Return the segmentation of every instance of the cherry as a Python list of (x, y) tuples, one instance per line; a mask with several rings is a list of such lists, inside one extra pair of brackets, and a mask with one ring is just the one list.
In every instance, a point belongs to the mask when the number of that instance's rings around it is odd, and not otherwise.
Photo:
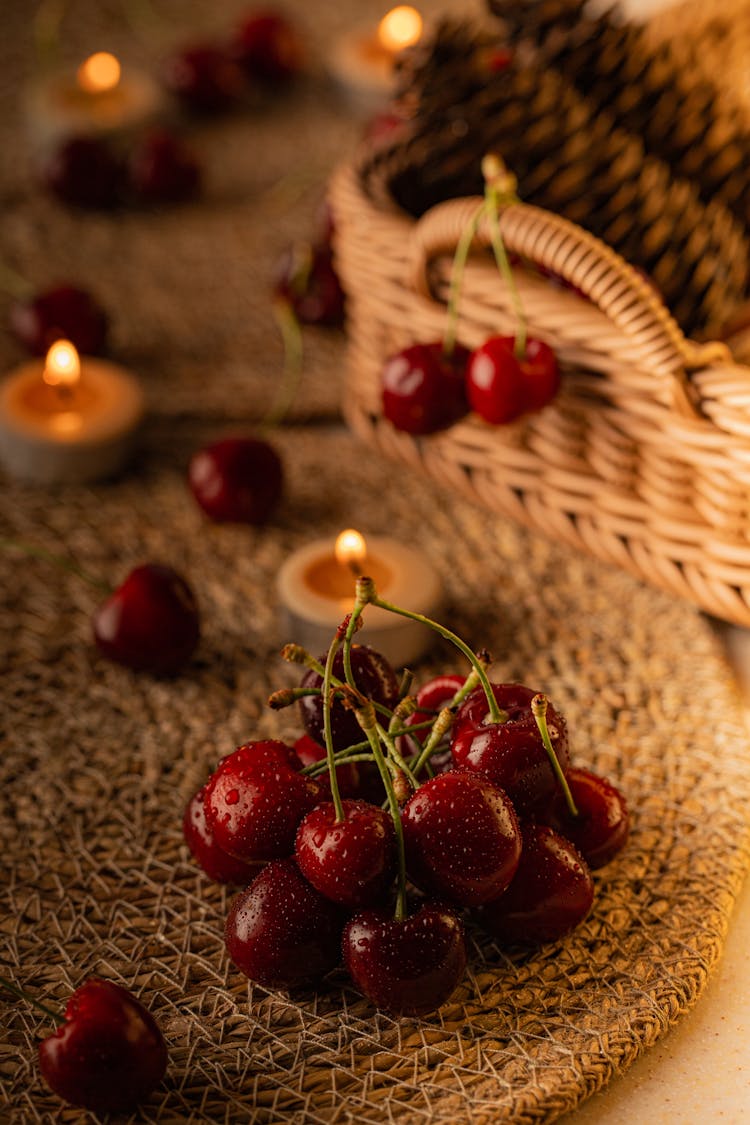
[(217, 845), (226, 852), (246, 862), (263, 861), (290, 856), (293, 852), (297, 828), (304, 815), (320, 802), (323, 793), (318, 783), (299, 772), (299, 761), (291, 747), (277, 740), (263, 740), (244, 744), (223, 759), (207, 784), (204, 803), (207, 824)]
[(96, 610), (92, 619), (94, 638), (97, 647), (108, 659), (134, 669), (167, 675), (176, 673), (190, 660), (200, 637), (199, 613), (194, 595), (186, 581), (171, 567), (157, 564), (145, 564), (132, 570), (121, 585)]
[(107, 313), (89, 291), (71, 284), (65, 283), (37, 293), (28, 298), (14, 301), (9, 308), (10, 327), (17, 339), (34, 355), (44, 355), (57, 339), (70, 340), (81, 354), (95, 355), (104, 352), (108, 327)]
[(340, 962), (343, 916), (339, 908), (318, 892), (303, 878), (292, 859), (278, 859), (269, 863), (246, 890), (240, 893), (232, 904), (225, 928), (226, 947), (232, 962), (249, 978), (269, 988), (289, 988), (316, 981)]
[(318, 891), (333, 901), (347, 907), (369, 905), (381, 900), (395, 877), (396, 847), (393, 822), (388, 812), (364, 801), (344, 800), (343, 805), (345, 819), (337, 822), (335, 805), (329, 802), (320, 805), (307, 814), (300, 824), (296, 837), (295, 854), (300, 871)]
[(432, 433), (451, 425), (468, 412), (468, 406), (465, 390), (465, 372), (469, 357), (469, 351), (457, 344), (450, 355), (446, 355), (440, 342), (412, 345), (393, 355), (385, 362), (381, 378), (383, 414), (397, 429), (415, 435)]
[(481, 924), (495, 937), (511, 942), (543, 942), (555, 940), (574, 928), (588, 913), (593, 902), (594, 886), (590, 870), (585, 861), (573, 844), (549, 827), (531, 822), (522, 826), (522, 846), (521, 859), (515, 877), (504, 894), (482, 908), (480, 915)]
[(157, 1023), (143, 1005), (123, 987), (92, 977), (72, 993), (64, 1013), (65, 1022), (39, 1044), (38, 1055), (42, 1075), (52, 1090), (69, 1103), (100, 1113), (126, 1111), (147, 1096), (163, 1077), (167, 1063), (167, 1049)]
[(93, 137), (73, 137), (64, 142), (51, 156), (43, 170), (44, 181), (60, 200), (67, 204), (83, 208), (109, 209), (120, 203), (120, 192), (124, 177), (119, 160), (104, 141)]
[(152, 204), (182, 201), (195, 195), (199, 188), (201, 176), (200, 167), (195, 157), (175, 136), (163, 129), (151, 130), (139, 143), (132, 154), (129, 171), (131, 185), (137, 199), (142, 202)]
[(578, 817), (572, 816), (562, 795), (559, 791), (553, 802), (550, 821), (552, 826), (562, 835), (571, 840), (583, 855), (590, 868), (597, 869), (607, 864), (619, 850), (623, 848), (629, 835), (630, 819), (625, 799), (622, 793), (606, 780), (584, 769), (575, 767), (566, 770), (566, 779), (578, 812)]
[(274, 290), (276, 297), (288, 303), (301, 323), (336, 327), (342, 323), (344, 316), (344, 294), (334, 267), (331, 249), (326, 245), (313, 245), (307, 242), (298, 242), (287, 249), (278, 266)]
[[(465, 682), (463, 676), (456, 674), (440, 674), (421, 686), (416, 693), (416, 698), (419, 709), (406, 718), (404, 725), (408, 727), (417, 725), (434, 719), (437, 712), (448, 704)], [(433, 773), (440, 774), (452, 768), (453, 761), (450, 749), (450, 736), (448, 733), (429, 758)], [(430, 731), (426, 729), (406, 736), (399, 736), (398, 748), (402, 755), (407, 758), (418, 753)]]
[(232, 54), (250, 78), (264, 83), (277, 84), (285, 83), (300, 72), (304, 66), (305, 51), (300, 35), (284, 15), (270, 10), (260, 10), (248, 14), (239, 26), (232, 45)]
[(258, 865), (246, 863), (230, 855), (219, 848), (206, 821), (204, 805), (205, 785), (193, 797), (186, 807), (183, 819), (183, 834), (193, 857), (208, 877), (216, 882), (240, 885), (247, 885), (258, 871)]
[[(390, 708), (394, 707), (398, 697), (399, 685), (395, 672), (385, 657), (369, 646), (353, 644), (351, 648), (351, 660), (354, 682), (361, 693), (375, 702)], [(337, 751), (362, 741), (364, 736), (354, 713), (346, 709), (339, 700), (335, 700), (331, 709), (331, 721), (333, 748)], [(320, 744), (325, 743), (322, 696), (318, 694), (304, 697), (299, 701), (301, 717), (306, 731), (312, 739)], [(308, 670), (300, 681), (303, 688), (321, 688), (323, 677), (313, 670)], [(340, 681), (344, 679), (343, 651), (339, 650), (334, 658), (333, 673)], [(325, 664), (326, 654), (320, 657), (319, 663)]]
[[(336, 774), (340, 796), (345, 797), (355, 797), (359, 795), (360, 783), (359, 763), (349, 763), (336, 767)], [(307, 735), (303, 735), (294, 742), (294, 749), (303, 767), (322, 761), (326, 758), (326, 749)], [(328, 796), (330, 796), (330, 781), (327, 773), (318, 774), (317, 780)], [(369, 763), (361, 763), (367, 767)]]
[(413, 915), (397, 921), (387, 909), (372, 908), (352, 918), (343, 932), (344, 963), (355, 983), (374, 1005), (395, 1014), (422, 1015), (436, 1010), (450, 997), (463, 975), (466, 964), (466, 953), (462, 922), (454, 911), (437, 903), (424, 902)]
[(466, 391), (471, 408), (483, 419), (493, 424), (507, 424), (526, 412), (540, 409), (553, 399), (559, 389), (560, 379), (559, 370), (554, 352), (544, 342), (531, 338), (527, 339), (523, 358), (516, 357), (514, 350), (515, 341), (513, 337), (493, 336), (472, 353), (468, 361), (466, 380)]
[(237, 522), (260, 526), (268, 521), (279, 503), (283, 487), (283, 468), (281, 460), (273, 447), (265, 440), (251, 438), (231, 437), (220, 440), (201, 449), (192, 457), (188, 471), (189, 486), (196, 501), (208, 516), (216, 522)]
[(245, 91), (245, 80), (241, 69), (228, 53), (218, 47), (207, 44), (196, 44), (181, 49), (165, 61), (163, 72), (163, 80), (168, 90), (175, 95), (186, 109), (199, 113), (214, 114), (228, 110), (239, 102)]
[[(451, 750), (455, 765), (485, 775), (508, 794), (520, 814), (530, 814), (544, 807), (557, 791), (557, 782), (530, 706), (536, 692), (519, 684), (492, 684), (492, 691), (501, 709), (507, 713), (507, 722), (495, 723), (490, 721), (485, 693), (481, 687), (471, 692), (458, 710), (454, 723)], [(551, 705), (546, 716), (552, 745), (562, 769), (566, 770), (569, 764), (567, 728), (565, 721)]]
[(402, 812), (407, 871), (413, 882), (421, 889), (463, 906), (478, 905), (495, 899), (506, 889), (518, 867), (521, 850), (521, 836), (514, 808), (504, 792), (485, 778), (466, 772), (453, 771), (427, 780), (411, 797)]

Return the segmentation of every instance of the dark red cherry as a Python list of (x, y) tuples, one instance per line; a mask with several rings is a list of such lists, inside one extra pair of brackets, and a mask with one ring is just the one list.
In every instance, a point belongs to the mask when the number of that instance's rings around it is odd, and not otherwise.
[(247, 14), (238, 29), (232, 44), (232, 53), (250, 78), (262, 83), (279, 84), (284, 83), (301, 72), (305, 61), (305, 51), (302, 39), (298, 31), (283, 14), (270, 10), (259, 10)]
[(197, 160), (190, 150), (175, 136), (163, 129), (151, 130), (138, 144), (130, 157), (130, 184), (138, 201), (149, 204), (158, 204), (182, 201), (195, 195), (199, 189), (201, 177), (200, 167)]
[(215, 114), (228, 110), (239, 102), (245, 91), (245, 80), (241, 69), (228, 52), (209, 44), (196, 44), (179, 50), (166, 60), (163, 69), (163, 81), (168, 90), (175, 95), (187, 110), (200, 113)]
[(566, 778), (579, 814), (577, 818), (573, 818), (560, 791), (553, 801), (550, 823), (559, 833), (572, 841), (583, 855), (591, 869), (597, 869), (607, 864), (624, 846), (629, 835), (630, 819), (625, 799), (622, 793), (605, 779), (583, 769), (574, 767), (566, 770)]
[(482, 925), (492, 935), (504, 941), (537, 943), (555, 940), (574, 928), (588, 913), (593, 901), (594, 887), (590, 869), (574, 845), (549, 827), (530, 822), (522, 826), (522, 846), (521, 859), (515, 876), (505, 893), (482, 908), (479, 916)]
[(206, 785), (194, 795), (186, 807), (183, 819), (183, 834), (193, 857), (208, 877), (216, 882), (246, 886), (259, 871), (258, 865), (246, 863), (223, 851), (217, 844), (205, 818), (204, 800)]
[[(395, 706), (398, 697), (399, 685), (395, 672), (385, 657), (369, 646), (353, 644), (351, 651), (352, 672), (356, 686), (363, 695), (375, 702), (391, 708)], [(341, 702), (335, 701), (331, 710), (332, 741), (335, 750), (342, 750), (353, 744), (361, 742), (365, 737), (353, 712), (344, 708)], [(304, 697), (299, 701), (300, 713), (305, 729), (312, 739), (322, 745), (325, 741), (322, 697), (318, 694)], [(313, 670), (308, 670), (300, 681), (303, 688), (321, 688), (323, 678)], [(333, 671), (337, 678), (344, 680), (343, 651), (339, 650), (334, 658)], [(318, 659), (325, 666), (326, 653)]]
[[(355, 797), (359, 795), (360, 780), (359, 771), (359, 763), (350, 763), (336, 767), (336, 773), (340, 795), (344, 797)], [(294, 749), (303, 767), (326, 759), (326, 749), (307, 735), (303, 735), (294, 742)], [(330, 797), (330, 785), (328, 772), (318, 774), (317, 780), (329, 799)]]
[(42, 1075), (52, 1090), (66, 1101), (98, 1113), (129, 1111), (158, 1085), (166, 1070), (167, 1052), (164, 1040), (157, 1024), (150, 1012), (123, 987), (92, 977), (72, 993), (64, 1013), (65, 1022), (38, 1046), (38, 1056)]
[(301, 323), (337, 327), (344, 320), (344, 294), (334, 267), (331, 249), (326, 245), (313, 245), (307, 242), (297, 242), (287, 249), (278, 266), (274, 292), (277, 298), (288, 303)]
[(472, 353), (468, 361), (466, 384), (468, 398), (471, 408), (481, 417), (492, 424), (507, 424), (528, 411), (539, 410), (554, 398), (560, 386), (559, 368), (553, 351), (541, 341), (531, 338), (527, 339), (524, 356), (518, 357), (514, 353), (515, 337), (494, 336), (490, 338)]
[(10, 326), (17, 339), (34, 355), (44, 355), (56, 340), (65, 339), (71, 341), (79, 352), (85, 355), (101, 354), (105, 349), (108, 326), (107, 313), (88, 290), (69, 284), (61, 284), (25, 299), (16, 300), (11, 304), (9, 314)]
[(526, 342), (525, 354), (520, 363), (523, 379), (525, 406), (525, 411), (536, 411), (541, 409), (554, 399), (560, 388), (560, 371), (555, 353), (545, 342), (529, 337)]
[(293, 853), (295, 837), (299, 823), (307, 812), (320, 802), (322, 795), (319, 784), (299, 772), (299, 761), (291, 747), (277, 740), (263, 740), (244, 744), (223, 759), (207, 784), (204, 803), (207, 824), (218, 846), (230, 854), (249, 863), (287, 857)]
[(283, 487), (283, 467), (280, 457), (268, 442), (256, 438), (233, 437), (217, 441), (199, 450), (191, 459), (188, 472), (189, 485), (194, 498), (206, 514), (216, 522), (236, 522), (260, 526), (270, 519), (281, 498)]
[(95, 209), (110, 209), (120, 202), (125, 176), (119, 160), (104, 140), (92, 137), (75, 137), (67, 140), (51, 155), (43, 169), (43, 178), (46, 185), (63, 202), (72, 206)]
[(415, 913), (401, 921), (395, 920), (390, 910), (379, 908), (370, 909), (352, 918), (344, 929), (343, 942), (344, 962), (356, 985), (375, 1006), (396, 1014), (423, 1015), (434, 1011), (447, 1001), (462, 978), (466, 964), (466, 950), (462, 922), (453, 910), (438, 904), (425, 901)]
[(466, 349), (457, 344), (450, 355), (446, 355), (441, 342), (412, 345), (389, 357), (384, 366), (381, 379), (383, 414), (399, 430), (415, 435), (432, 433), (451, 425), (466, 414), (468, 409), (465, 388), (465, 375), (469, 354)]
[[(433, 720), (439, 711), (449, 703), (465, 682), (464, 676), (454, 674), (441, 674), (433, 678), (418, 689), (416, 696), (419, 709), (406, 718), (404, 726), (411, 727)], [(453, 761), (450, 749), (450, 731), (430, 757), (430, 765), (434, 774), (442, 773), (452, 768)], [(406, 736), (401, 736), (398, 741), (398, 748), (403, 757), (408, 758), (418, 753), (429, 734), (429, 727)]]
[[(486, 697), (481, 687), (472, 691), (459, 709), (454, 722), (451, 749), (455, 765), (484, 775), (506, 792), (521, 815), (534, 813), (546, 807), (557, 790), (557, 782), (530, 706), (535, 691), (519, 684), (492, 684), (492, 690), (500, 708), (508, 714), (507, 722), (495, 723), (490, 720)], [(547, 712), (547, 723), (553, 748), (564, 771), (569, 767), (567, 727), (562, 716), (550, 705)]]
[(342, 802), (346, 819), (337, 822), (335, 807), (332, 802), (323, 803), (307, 814), (300, 824), (296, 837), (295, 856), (301, 872), (318, 891), (333, 901), (347, 907), (359, 907), (381, 901), (393, 881), (396, 871), (396, 847), (393, 820), (388, 812), (364, 801), (346, 800)]
[(100, 651), (111, 660), (134, 669), (169, 675), (176, 673), (189, 663), (200, 637), (199, 613), (194, 595), (186, 581), (172, 567), (156, 564), (145, 564), (132, 570), (125, 580), (95, 612), (92, 621), (95, 642)]
[(313, 888), (302, 876), (292, 859), (279, 859), (269, 863), (246, 890), (240, 893), (232, 904), (225, 927), (226, 948), (232, 961), (250, 979), (270, 988), (291, 988), (316, 981), (340, 963), (343, 915), (340, 909)]
[(518, 867), (521, 850), (521, 836), (515, 811), (510, 800), (502, 790), (484, 778), (468, 772), (452, 771), (428, 780), (412, 795), (402, 812), (407, 871), (410, 878), (421, 889), (465, 906), (482, 904), (496, 898), (506, 889)]

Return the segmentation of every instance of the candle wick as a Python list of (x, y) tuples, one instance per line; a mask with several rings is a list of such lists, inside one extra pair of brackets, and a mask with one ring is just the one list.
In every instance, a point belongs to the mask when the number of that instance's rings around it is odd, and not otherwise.
[(362, 570), (358, 562), (355, 558), (351, 558), (347, 560), (347, 565), (349, 569), (352, 573), (355, 578), (359, 578), (362, 577)]

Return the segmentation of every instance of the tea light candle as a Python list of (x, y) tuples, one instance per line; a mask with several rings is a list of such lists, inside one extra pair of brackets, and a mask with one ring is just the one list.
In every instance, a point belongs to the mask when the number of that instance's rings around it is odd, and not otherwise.
[(399, 52), (417, 42), (422, 34), (423, 21), (419, 12), (410, 6), (398, 6), (387, 13), (376, 28), (354, 30), (340, 38), (334, 45), (329, 69), (333, 77), (360, 107), (370, 112), (383, 108), (393, 91), (394, 79), (394, 63)]
[(89, 57), (74, 71), (58, 72), (40, 79), (29, 87), (26, 100), (26, 115), (33, 144), (42, 153), (52, 150), (72, 136), (112, 137), (132, 132), (153, 122), (163, 113), (166, 103), (159, 85), (145, 72), (132, 68), (123, 69), (116, 57), (106, 52), (97, 52)]
[(45, 359), (29, 361), (10, 372), (0, 387), (0, 461), (12, 475), (31, 481), (47, 483), (93, 481), (112, 475), (122, 467), (132, 452), (138, 427), (144, 412), (144, 396), (135, 377), (123, 368), (97, 358), (85, 357), (82, 361), (71, 342), (61, 340), (52, 345)]
[[(358, 531), (348, 530), (341, 533), (335, 542), (331, 539), (318, 539), (297, 550), (285, 562), (278, 575), (278, 593), (282, 609), (285, 640), (297, 642), (317, 656), (327, 652), (337, 628), (354, 606), (356, 574), (365, 574), (372, 578), (381, 597), (402, 608), (434, 618), (442, 600), (442, 586), (437, 573), (423, 554), (390, 538), (373, 537), (366, 541)], [(396, 668), (414, 663), (434, 641), (436, 634), (426, 626), (373, 606), (367, 606), (363, 613), (364, 627), (357, 632), (356, 641), (376, 647)]]

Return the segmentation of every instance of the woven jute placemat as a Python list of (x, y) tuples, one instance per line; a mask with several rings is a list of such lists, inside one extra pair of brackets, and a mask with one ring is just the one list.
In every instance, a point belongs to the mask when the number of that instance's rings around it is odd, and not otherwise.
[[(517, 530), (366, 454), (340, 430), (286, 430), (275, 438), (289, 466), (287, 498), (273, 525), (262, 531), (207, 526), (185, 489), (180, 465), (203, 433), (173, 425), (168, 434), (153, 430), (140, 471), (118, 484), (46, 494), (16, 486), (6, 492), (7, 527), (13, 534), (71, 552), (79, 564), (113, 581), (144, 557), (172, 562), (191, 578), (204, 612), (205, 636), (192, 668), (172, 683), (129, 673), (96, 657), (87, 622), (99, 595), (78, 579), (39, 562), (2, 557), (1, 653), (7, 727), (0, 767), (0, 911), (3, 955), (16, 979), (55, 1007), (87, 976), (96, 973), (131, 987), (156, 1013), (169, 1043), (169, 1074), (136, 1117), (143, 1121), (368, 1122), (535, 1122), (551, 1120), (601, 1086), (660, 1036), (695, 1001), (716, 962), (750, 852), (746, 812), (750, 791), (750, 761), (734, 688), (709, 626), (697, 613), (606, 568)], [(502, 950), (470, 929), (471, 969), (451, 1002), (431, 1018), (393, 1021), (358, 996), (342, 974), (294, 997), (250, 985), (229, 963), (221, 941), (229, 894), (201, 877), (181, 840), (182, 807), (221, 755), (249, 736), (296, 733), (296, 716), (268, 712), (263, 699), (291, 676), (278, 659), (274, 575), (288, 552), (310, 536), (351, 524), (419, 544), (428, 552), (447, 583), (446, 620), (473, 644), (493, 651), (498, 675), (545, 689), (569, 718), (574, 758), (607, 775), (628, 794), (635, 826), (625, 853), (596, 877), (596, 901), (590, 917), (567, 939), (534, 951)], [(17, 1121), (83, 1120), (46, 1090), (35, 1067), (35, 1040), (49, 1029), (25, 1004), (3, 997), (2, 1111)], [(442, 641), (420, 673), (460, 666)]]

